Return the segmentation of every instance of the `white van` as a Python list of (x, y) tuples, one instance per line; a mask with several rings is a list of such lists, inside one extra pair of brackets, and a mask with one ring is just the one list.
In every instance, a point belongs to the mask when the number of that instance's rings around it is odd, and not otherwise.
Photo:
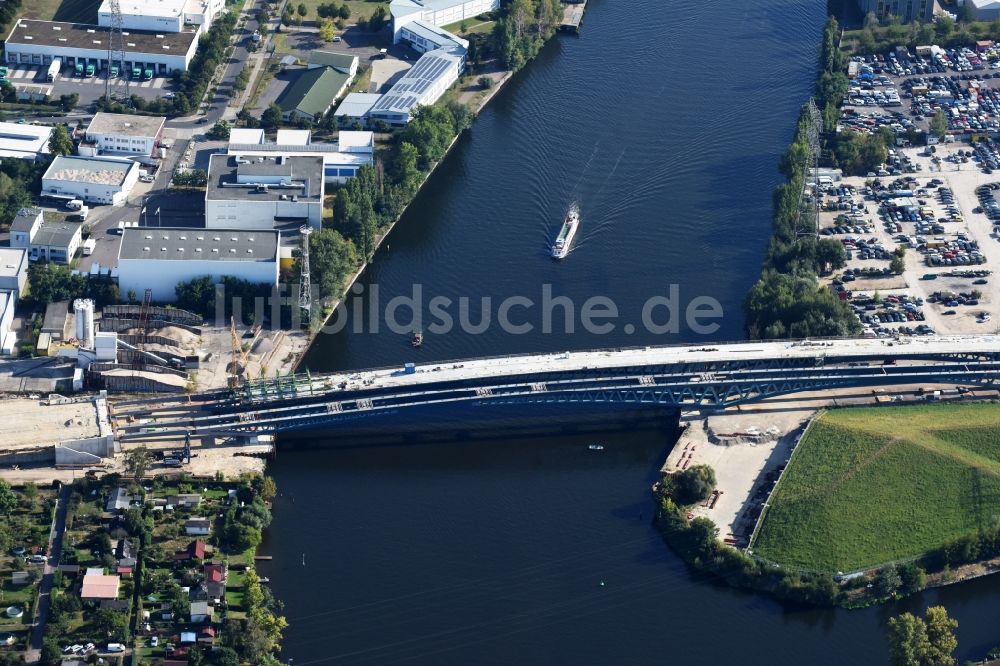
[(83, 201), (79, 199), (74, 199), (67, 202), (64, 206), (69, 210), (80, 210), (83, 205)]
[(96, 248), (96, 239), (90, 238), (82, 243), (82, 252), (83, 256), (91, 256)]

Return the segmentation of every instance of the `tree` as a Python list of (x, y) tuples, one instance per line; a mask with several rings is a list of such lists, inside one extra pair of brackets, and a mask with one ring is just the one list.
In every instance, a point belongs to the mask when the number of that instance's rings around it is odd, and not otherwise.
[(178, 283), (175, 287), (176, 303), (179, 308), (197, 313), (210, 318), (215, 312), (215, 295), (216, 291), (214, 281), (209, 275)]
[(45, 637), (43, 640), (41, 654), (41, 661), (47, 664), (51, 664), (60, 662), (62, 658), (62, 651), (56, 638), (52, 637)]
[(231, 124), (227, 121), (220, 118), (207, 133), (208, 137), (214, 140), (228, 140), (231, 132)]
[(684, 505), (693, 504), (707, 498), (716, 485), (714, 470), (708, 465), (695, 465), (673, 476), (674, 491), (673, 498), (678, 504)]
[(884, 568), (879, 571), (873, 584), (873, 592), (880, 598), (889, 597), (893, 597), (902, 585), (901, 579), (895, 568), (890, 566)]
[(948, 129), (948, 122), (946, 113), (943, 109), (939, 109), (930, 120), (929, 127), (931, 133), (936, 136), (939, 140), (943, 140), (947, 133)]
[(422, 176), (418, 166), (419, 152), (414, 145), (403, 140), (399, 145), (395, 158), (392, 163), (391, 175), (394, 180), (402, 186), (403, 190), (409, 194), (414, 193), (419, 186)]
[(18, 502), (17, 496), (7, 481), (0, 479), (0, 515), (8, 516), (17, 508)]
[(282, 108), (275, 103), (272, 103), (263, 113), (261, 117), (261, 124), (265, 127), (272, 128), (279, 127), (282, 122)]
[(481, 76), (478, 80), (479, 85), (484, 89), (488, 89), (492, 88), (493, 84), (493, 79), (488, 76)]
[(126, 452), (124, 459), (124, 465), (126, 473), (138, 482), (143, 478), (150, 467), (152, 463), (152, 456), (148, 449), (144, 446), (140, 446)]
[(129, 619), (127, 614), (108, 609), (99, 609), (92, 615), (92, 626), (99, 637), (115, 642), (122, 642), (127, 639), (128, 631), (128, 623)]
[(895, 666), (952, 666), (956, 663), (953, 654), (958, 645), (954, 633), (958, 626), (957, 622), (949, 617), (944, 606), (933, 606), (926, 610), (924, 620), (909, 613), (904, 613), (890, 620), (888, 625), (891, 663)]
[(922, 666), (926, 663), (924, 659), (930, 649), (930, 645), (927, 635), (926, 626), (923, 620), (909, 613), (904, 613), (899, 616), (889, 620), (888, 627), (890, 654), (890, 663), (894, 666)]
[(898, 572), (901, 582), (901, 590), (905, 593), (912, 593), (923, 589), (926, 585), (926, 575), (923, 569), (914, 563), (911, 562), (898, 566)]
[(957, 646), (957, 640), (954, 633), (958, 626), (958, 622), (950, 618), (944, 606), (934, 606), (928, 608), (925, 614), (926, 630), (929, 643), (928, 657), (924, 662), (930, 666), (951, 666), (956, 663), (953, 654)]
[(297, 8), (297, 14), (301, 17), (306, 17), (308, 13), (308, 9), (306, 5), (300, 2)]
[(273, 478), (265, 475), (261, 480), (261, 484), (260, 495), (264, 500), (269, 501), (273, 499), (277, 494), (277, 487)]
[(62, 111), (67, 113), (73, 110), (79, 102), (79, 93), (71, 93), (69, 94), (62, 94), (59, 98), (59, 104)]
[(332, 42), (336, 36), (336, 29), (332, 20), (328, 19), (321, 19), (319, 22), (319, 26), (318, 31), (320, 39), (326, 42)]
[(64, 125), (59, 124), (54, 126), (48, 144), (50, 153), (54, 155), (68, 155), (72, 153), (73, 149), (73, 141)]
[(349, 6), (345, 3), (345, 4), (341, 5), (337, 13), (340, 19), (345, 20), (349, 19), (351, 15), (351, 11)]
[(240, 666), (240, 660), (235, 650), (228, 647), (213, 648), (213, 663), (217, 666)]
[(358, 258), (353, 244), (345, 239), (338, 231), (331, 229), (322, 229), (310, 235), (310, 265), (313, 283), (317, 285), (323, 298), (340, 296), (346, 277), (358, 264)]

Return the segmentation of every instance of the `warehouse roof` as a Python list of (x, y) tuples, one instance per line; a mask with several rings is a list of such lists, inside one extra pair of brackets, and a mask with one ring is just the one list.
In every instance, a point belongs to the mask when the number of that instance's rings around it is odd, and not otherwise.
[(464, 4), (468, 0), (392, 0), (390, 7), (391, 14), (394, 16), (404, 15), (416, 12), (421, 12), (429, 10), (434, 11), (440, 11)]
[(328, 67), (324, 67), (303, 71), (293, 83), (282, 94), (276, 102), (285, 114), (294, 110), (298, 113), (315, 117), (324, 114), (348, 82), (350, 76)]
[(63, 248), (68, 248), (75, 237), (81, 234), (81, 225), (68, 222), (43, 222), (31, 241), (32, 246), (43, 246)]
[(467, 50), (469, 45), (468, 41), (460, 38), (449, 32), (432, 24), (417, 20), (403, 25), (402, 28), (415, 35), (424, 39), (440, 48), (457, 46)]
[(307, 129), (300, 130), (296, 129), (277, 129), (276, 144), (297, 145), (306, 145), (310, 143), (311, 139), (311, 131)]
[(124, 229), (118, 260), (131, 259), (187, 261), (276, 261), (278, 252), (279, 232), (270, 230), (233, 230), (178, 228), (147, 228), (132, 227)]
[(256, 144), (263, 143), (265, 139), (264, 129), (240, 128), (232, 128), (229, 140), (230, 144)]
[[(20, 19), (14, 25), (6, 41), (8, 49), (12, 44), (36, 45), (63, 48), (89, 49), (107, 52), (109, 44), (108, 28), (94, 25)], [(194, 30), (177, 33), (160, 33), (131, 30), (124, 30), (123, 35), (127, 50), (132, 53), (183, 55), (189, 52), (198, 35)]]
[(11, 221), (10, 232), (30, 233), (42, 213), (41, 209), (35, 208), (21, 208)]
[[(180, 16), (184, 11), (188, 0), (120, 0), (120, 9), (123, 15), (134, 15), (139, 16), (143, 15), (158, 16)], [(110, 0), (104, 0), (99, 9), (100, 13), (110, 14), (112, 10)]]
[(309, 59), (309, 64), (330, 67), (341, 71), (348, 70), (353, 67), (358, 60), (358, 56), (344, 53), (339, 53), (327, 51), (311, 51)]
[(0, 247), (0, 277), (13, 277), (19, 275), (27, 260), (27, 252), (25, 248), (16, 248)]
[(40, 154), (49, 154), (48, 141), (53, 128), (49, 126), (9, 123), (0, 123), (0, 157), (33, 158)]
[[(299, 202), (321, 202), (324, 180), (324, 161), (322, 156), (264, 157), (254, 158), (252, 162), (230, 155), (214, 154), (210, 156), (206, 200), (279, 201), (295, 196)], [(261, 177), (268, 186), (266, 190), (255, 186), (254, 176)], [(290, 183), (283, 187), (271, 181), (276, 178), (287, 179)], [(280, 158), (285, 164), (278, 164)]]
[(366, 116), (373, 106), (381, 99), (382, 95), (375, 93), (348, 93), (344, 98), (333, 115), (339, 117), (362, 118)]
[(342, 151), (349, 152), (372, 153), (374, 150), (374, 133), (369, 131), (353, 131), (343, 130), (338, 133), (338, 143)]
[(94, 117), (87, 129), (87, 134), (116, 134), (140, 137), (155, 137), (163, 126), (167, 118), (158, 116), (145, 116), (139, 115), (98, 112)]
[(58, 155), (53, 161), (43, 176), (43, 180), (57, 180), (104, 185), (118, 186), (122, 185), (128, 173), (133, 169), (138, 169), (138, 164), (132, 161), (106, 158)]

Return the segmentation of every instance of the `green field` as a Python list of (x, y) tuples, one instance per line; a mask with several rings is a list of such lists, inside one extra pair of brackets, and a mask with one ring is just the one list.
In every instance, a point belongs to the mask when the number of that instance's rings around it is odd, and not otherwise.
[(921, 554), (959, 536), (975, 532), (979, 526), (993, 524), (1000, 516), (1000, 405), (984, 404), (934, 405), (833, 410), (820, 416), (802, 441), (775, 493), (753, 548), (755, 554), (783, 565), (819, 571), (851, 571)]
[[(443, 29), (463, 37), (472, 34), (487, 34), (491, 32), (496, 22), (491, 20), (484, 20), (477, 17), (443, 26)], [(464, 32), (461, 28), (463, 23), (467, 24)]]

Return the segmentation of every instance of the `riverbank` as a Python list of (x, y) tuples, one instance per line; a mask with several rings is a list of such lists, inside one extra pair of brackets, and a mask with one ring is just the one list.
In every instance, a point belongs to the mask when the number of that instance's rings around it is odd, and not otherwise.
[[(297, 351), (293, 365), (296, 371), (316, 338), (324, 329), (351, 289), (368, 268), (376, 252), (399, 223), (431, 178), (448, 157), (468, 127), (460, 126), (438, 158), (431, 161), (427, 170), (422, 172), (420, 180), (408, 195), (406, 202), (385, 227), (377, 230), (367, 257), (362, 253), (362, 260), (354, 272), (350, 274), (344, 282), (340, 297), (324, 306), (322, 315), (311, 323), (308, 339), (304, 347)], [(473, 121), (512, 79), (537, 53), (542, 44), (556, 36), (557, 31), (550, 27), (548, 31), (534, 48), (517, 62), (517, 66), (484, 73), (478, 78), (480, 82), (488, 80), (490, 85), (477, 91), (464, 83), (469, 73), (460, 78), (449, 92), (431, 108), (457, 103), (470, 112)], [(390, 163), (387, 170), (391, 172), (395, 167)]]
[[(369, 267), (371, 260), (363, 260), (356, 270), (348, 278), (344, 284), (341, 297), (324, 307), (324, 311), (319, 320), (310, 326), (308, 336), (304, 344), (295, 350), (295, 359), (292, 364), (294, 371), (298, 371), (302, 361), (316, 339), (324, 330), (354, 285)], [(398, 214), (384, 230), (380, 230), (373, 243), (372, 258), (405, 215), (424, 187), (441, 165), (448, 157), (467, 128), (463, 128), (449, 142), (441, 158), (433, 163), (428, 171), (424, 173), (414, 192)], [(511, 79), (515, 72), (503, 70), (495, 80), (487, 94), (479, 100), (471, 110), (474, 117), (478, 116), (485, 107), (503, 88)], [(461, 86), (461, 79), (454, 85)]]

